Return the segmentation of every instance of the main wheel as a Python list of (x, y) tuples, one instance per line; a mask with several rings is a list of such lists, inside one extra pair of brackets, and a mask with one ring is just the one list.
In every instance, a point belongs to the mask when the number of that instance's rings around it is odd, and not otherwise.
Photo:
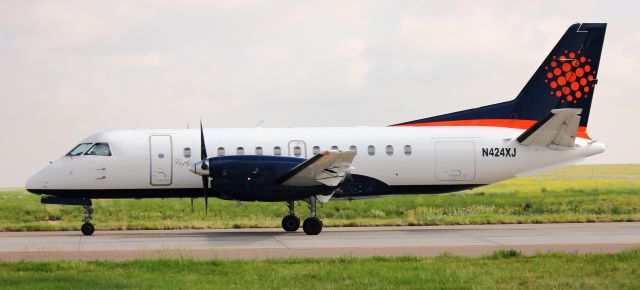
[(293, 232), (298, 230), (300, 226), (300, 220), (297, 216), (293, 215), (286, 215), (282, 220), (282, 227), (285, 231), (289, 232)]
[(319, 219), (315, 217), (310, 217), (304, 220), (303, 227), (304, 232), (308, 235), (317, 235), (322, 231), (323, 225), (322, 221)]
[(90, 223), (86, 222), (88, 223), (84, 223), (81, 228), (81, 232), (86, 236), (89, 236), (93, 234), (95, 230), (94, 225)]

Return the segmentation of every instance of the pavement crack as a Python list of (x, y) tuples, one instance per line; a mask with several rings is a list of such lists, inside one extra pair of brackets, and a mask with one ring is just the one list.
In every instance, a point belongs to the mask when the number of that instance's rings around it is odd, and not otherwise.
[(462, 231), (457, 230), (456, 232), (463, 236), (479, 240), (495, 245), (503, 246), (505, 245), (501, 243), (484, 237), (476, 235), (467, 234)]
[(277, 238), (272, 234), (268, 234), (269, 238), (270, 237), (279, 244), (283, 246), (286, 249), (290, 249), (287, 245)]

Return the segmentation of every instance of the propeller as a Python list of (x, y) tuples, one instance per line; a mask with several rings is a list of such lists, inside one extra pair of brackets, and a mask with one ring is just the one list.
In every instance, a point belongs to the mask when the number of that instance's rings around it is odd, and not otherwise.
[[(206, 171), (209, 169), (208, 162), (204, 162), (207, 158), (207, 154), (206, 150), (205, 141), (203, 130), (202, 122), (200, 119), (200, 125), (201, 153), (201, 157), (202, 163), (201, 161), (200, 169), (202, 169), (202, 171)], [(202, 175), (203, 192), (205, 201), (205, 214), (208, 215), (208, 202), (209, 180), (209, 176), (207, 175)]]

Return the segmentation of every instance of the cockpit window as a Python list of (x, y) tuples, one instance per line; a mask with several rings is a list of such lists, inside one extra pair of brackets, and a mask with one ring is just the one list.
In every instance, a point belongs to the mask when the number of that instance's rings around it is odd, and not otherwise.
[(77, 156), (81, 155), (90, 147), (92, 143), (83, 143), (79, 144), (66, 154), (66, 156)]
[(111, 151), (108, 143), (104, 142), (98, 142), (100, 143), (95, 143), (85, 154), (85, 155), (106, 156), (111, 156)]

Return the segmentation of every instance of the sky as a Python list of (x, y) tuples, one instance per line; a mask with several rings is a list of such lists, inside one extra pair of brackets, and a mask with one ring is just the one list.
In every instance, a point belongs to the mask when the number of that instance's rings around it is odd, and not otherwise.
[(591, 137), (608, 145), (606, 153), (588, 159), (588, 163), (640, 163), (640, 139), (634, 119), (640, 107), (638, 77), (635, 73), (640, 65), (640, 1), (237, 1), (32, 1), (0, 0), (0, 133), (0, 187), (21, 187), (30, 176), (64, 154), (86, 136), (105, 129), (194, 127), (201, 117), (206, 127), (254, 127), (263, 119), (262, 127), (348, 126), (362, 125), (382, 126), (513, 99), (568, 27), (575, 22), (607, 22), (608, 26), (588, 130)]

